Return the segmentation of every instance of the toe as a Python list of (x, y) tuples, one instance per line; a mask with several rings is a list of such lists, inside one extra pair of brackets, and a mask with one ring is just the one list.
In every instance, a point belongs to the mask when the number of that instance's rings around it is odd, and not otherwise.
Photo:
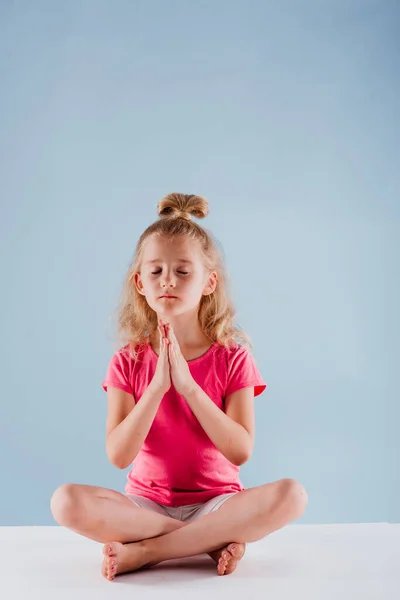
[(231, 553), (233, 557), (239, 560), (242, 558), (245, 552), (245, 544), (239, 543), (231, 543), (227, 548), (230, 553)]
[(227, 574), (231, 574), (236, 569), (238, 562), (238, 561), (233, 558), (234, 559), (230, 560), (226, 568), (225, 572), (226, 576)]
[(105, 578), (109, 580), (115, 579), (114, 578), (116, 574), (117, 562), (113, 557), (105, 556), (103, 560), (102, 567), (102, 573)]
[(217, 566), (217, 571), (218, 575), (224, 575), (226, 569), (226, 565), (220, 560)]
[(102, 575), (105, 577), (107, 577), (107, 563), (105, 558), (102, 563)]
[(103, 546), (103, 553), (106, 557), (110, 557), (109, 558), (118, 556), (122, 550), (123, 544), (119, 542), (109, 542)]
[(115, 575), (115, 568), (111, 562), (109, 562), (108, 565), (108, 579), (110, 580), (114, 579)]

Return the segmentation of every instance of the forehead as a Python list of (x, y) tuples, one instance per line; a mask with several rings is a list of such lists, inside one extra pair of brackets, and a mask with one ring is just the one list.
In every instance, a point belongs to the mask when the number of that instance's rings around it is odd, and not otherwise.
[(183, 237), (167, 238), (164, 236), (151, 236), (146, 242), (143, 249), (142, 264), (166, 260), (197, 263), (201, 259), (200, 247), (197, 241)]

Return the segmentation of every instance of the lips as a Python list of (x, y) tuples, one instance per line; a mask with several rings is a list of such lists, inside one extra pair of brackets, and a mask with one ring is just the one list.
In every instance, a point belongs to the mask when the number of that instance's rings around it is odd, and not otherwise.
[(161, 298), (173, 298), (177, 299), (176, 298), (175, 296), (165, 295), (160, 297)]

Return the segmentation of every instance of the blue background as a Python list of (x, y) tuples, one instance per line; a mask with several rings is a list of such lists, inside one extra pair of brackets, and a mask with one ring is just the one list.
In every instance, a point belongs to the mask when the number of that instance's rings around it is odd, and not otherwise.
[(0, 67), (1, 317), (0, 525), (54, 525), (49, 504), (54, 488), (65, 482), (85, 483), (123, 490), (126, 473), (109, 464), (105, 451), (106, 395), (101, 386), (113, 349), (113, 317), (123, 281), (139, 235), (156, 217), (156, 202), (169, 191), (201, 194), (209, 199), (211, 212), (204, 224), (223, 245), (239, 322), (253, 338), (255, 359), (269, 387), (256, 401), (257, 432), (254, 456), (242, 469), (243, 484), (250, 486), (290, 476), (300, 480), (309, 492), (309, 506), (299, 523), (382, 522), (400, 520), (399, 434), (399, 195), (400, 98), (399, 3), (367, 0), (282, 2), (252, 1), (92, 1), (0, 1)]

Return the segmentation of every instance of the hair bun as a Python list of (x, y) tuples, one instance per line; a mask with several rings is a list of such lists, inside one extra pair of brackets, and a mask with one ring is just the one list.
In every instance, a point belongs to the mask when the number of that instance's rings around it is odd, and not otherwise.
[(160, 200), (157, 206), (158, 215), (162, 218), (183, 218), (187, 220), (191, 220), (192, 216), (201, 219), (207, 216), (209, 212), (208, 205), (208, 201), (203, 197), (191, 194), (171, 193)]

